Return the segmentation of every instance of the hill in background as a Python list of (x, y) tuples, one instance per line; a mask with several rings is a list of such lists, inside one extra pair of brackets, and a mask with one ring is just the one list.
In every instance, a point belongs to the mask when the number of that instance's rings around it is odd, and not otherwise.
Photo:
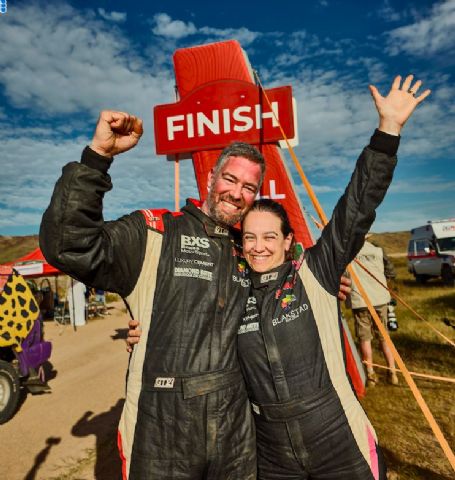
[(29, 236), (0, 236), (0, 263), (3, 263), (11, 261), (21, 257), (26, 254), (38, 247), (38, 235), (31, 235)]
[[(0, 236), (0, 263), (8, 262), (27, 254), (38, 246), (38, 235), (32, 235), (30, 236)], [(374, 243), (383, 248), (387, 254), (405, 254), (407, 250), (407, 246), (410, 236), (410, 232), (387, 232), (385, 233), (374, 233), (370, 239)]]
[(408, 231), (401, 232), (397, 232), (373, 233), (369, 240), (371, 242), (378, 246), (382, 247), (387, 255), (396, 256), (406, 255), (408, 243), (411, 237), (411, 233)]

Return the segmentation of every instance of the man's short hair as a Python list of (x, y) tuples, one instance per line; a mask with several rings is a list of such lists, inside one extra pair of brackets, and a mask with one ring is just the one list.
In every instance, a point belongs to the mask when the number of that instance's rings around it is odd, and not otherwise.
[(213, 173), (214, 178), (216, 178), (224, 165), (230, 157), (243, 157), (254, 163), (258, 164), (260, 166), (261, 172), (260, 182), (258, 188), (262, 185), (265, 173), (265, 159), (259, 150), (254, 146), (244, 142), (234, 142), (223, 149), (215, 165)]

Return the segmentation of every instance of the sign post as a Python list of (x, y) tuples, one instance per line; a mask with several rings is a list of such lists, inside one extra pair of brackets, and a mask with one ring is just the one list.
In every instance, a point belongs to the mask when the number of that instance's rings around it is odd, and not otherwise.
[(295, 135), (292, 89), (288, 86), (273, 88), (266, 91), (271, 107), (265, 99), (262, 91), (254, 82), (251, 68), (245, 53), (236, 40), (222, 42), (176, 50), (174, 57), (174, 63), (177, 88), (180, 100), (176, 103), (156, 106), (154, 112), (156, 150), (158, 154), (191, 154), (200, 196), (203, 201), (207, 193), (207, 176), (223, 148), (234, 141), (243, 141), (257, 146), (263, 155), (267, 165), (265, 178), (260, 193), (260, 198), (269, 198), (279, 201), (286, 208), (295, 232), (296, 240), (306, 248), (314, 243), (290, 174), (287, 169), (278, 144), (283, 138), (279, 125), (283, 128), (286, 137), (292, 139)]

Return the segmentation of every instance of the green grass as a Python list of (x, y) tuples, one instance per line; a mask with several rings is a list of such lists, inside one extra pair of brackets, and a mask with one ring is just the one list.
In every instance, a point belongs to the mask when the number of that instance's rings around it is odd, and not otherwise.
[[(400, 386), (393, 386), (386, 384), (386, 370), (377, 370), (381, 380), (381, 384), (367, 390), (367, 395), (362, 402), (367, 413), (376, 430), (387, 459), (389, 468), (397, 473), (400, 480), (415, 479), (438, 480), (455, 478), (455, 474), (437, 441), (404, 379), (400, 374)], [(405, 364), (410, 371), (455, 379), (455, 348), (436, 334), (432, 329), (421, 320), (417, 319), (409, 310), (399, 304), (396, 309), (399, 329), (391, 334), (392, 340)], [(431, 280), (424, 286), (416, 284), (412, 275), (407, 272), (406, 257), (393, 258), (397, 273), (396, 287), (399, 295), (405, 299), (422, 317), (451, 340), (455, 341), (455, 329), (445, 324), (443, 318), (450, 318), (455, 325), (455, 289), (443, 286), (440, 280)], [(453, 451), (455, 445), (455, 384), (432, 380), (414, 378), (415, 382)], [(385, 364), (378, 344), (374, 344), (374, 362)], [(346, 315), (352, 328), (352, 317), (349, 310)]]

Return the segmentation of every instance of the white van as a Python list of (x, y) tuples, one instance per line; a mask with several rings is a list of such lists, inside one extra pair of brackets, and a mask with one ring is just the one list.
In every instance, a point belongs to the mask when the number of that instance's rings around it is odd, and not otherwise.
[(430, 221), (425, 225), (411, 230), (412, 235), (408, 247), (408, 269), (415, 277), (417, 282), (422, 283), (432, 277), (442, 277), (444, 285), (453, 286), (455, 277), (455, 219), (446, 220)]

